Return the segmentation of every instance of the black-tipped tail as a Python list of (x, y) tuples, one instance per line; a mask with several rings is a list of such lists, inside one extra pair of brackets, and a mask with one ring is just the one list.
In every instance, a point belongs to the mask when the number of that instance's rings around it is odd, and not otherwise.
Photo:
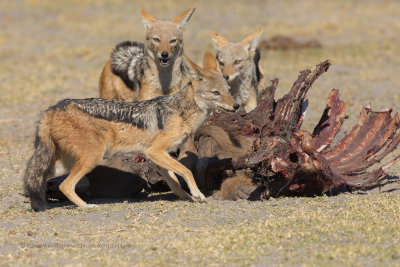
[(41, 211), (46, 209), (46, 183), (49, 176), (53, 174), (54, 166), (54, 146), (53, 142), (49, 139), (46, 143), (37, 133), (35, 144), (35, 150), (27, 165), (24, 177), (24, 194), (30, 198), (31, 206), (34, 211)]

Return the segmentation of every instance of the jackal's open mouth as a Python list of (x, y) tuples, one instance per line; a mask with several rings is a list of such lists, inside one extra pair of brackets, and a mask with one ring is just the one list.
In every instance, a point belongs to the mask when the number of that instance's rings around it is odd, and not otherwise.
[(169, 64), (170, 59), (168, 58), (160, 58), (160, 65), (164, 67), (167, 67)]

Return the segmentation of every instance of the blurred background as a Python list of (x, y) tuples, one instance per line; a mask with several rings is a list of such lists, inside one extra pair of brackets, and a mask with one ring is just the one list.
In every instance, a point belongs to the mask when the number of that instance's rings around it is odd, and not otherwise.
[(75, 98), (94, 97), (98, 96), (98, 79), (114, 45), (125, 40), (144, 41), (144, 29), (139, 11), (140, 6), (159, 19), (171, 19), (190, 7), (198, 7), (185, 28), (184, 39), (185, 53), (196, 62), (200, 62), (206, 49), (213, 49), (210, 37), (210, 30), (216, 30), (231, 41), (239, 41), (260, 27), (265, 28), (261, 40), (268, 40), (278, 35), (287, 37), (303, 44), (312, 39), (321, 45), (315, 47), (280, 49), (261, 49), (262, 64), (268, 80), (276, 77), (280, 79), (278, 96), (282, 96), (290, 87), (301, 69), (312, 67), (326, 59), (332, 60), (333, 65), (327, 73), (321, 76), (309, 93), (310, 107), (304, 126), (309, 131), (315, 125), (323, 110), (329, 91), (334, 88), (340, 89), (341, 98), (345, 101), (349, 118), (346, 128), (357, 118), (362, 106), (372, 103), (372, 108), (379, 109), (392, 106), (396, 112), (400, 109), (400, 1), (345, 0), (329, 1), (304, 0), (268, 1), (256, 0), (252, 1), (212, 0), (198, 1), (169, 0), (163, 1), (137, 1), (109, 0), (65, 1), (16, 0), (0, 2), (0, 164), (2, 177), (21, 176), (27, 159), (32, 150), (35, 123), (41, 111), (63, 98)]

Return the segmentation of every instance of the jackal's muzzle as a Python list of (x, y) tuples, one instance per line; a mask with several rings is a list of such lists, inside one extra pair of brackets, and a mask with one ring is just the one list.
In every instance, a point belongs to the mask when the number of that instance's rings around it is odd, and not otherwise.
[(239, 109), (240, 105), (237, 103), (233, 104), (232, 106), (228, 105), (224, 104), (226, 105), (218, 105), (218, 109), (223, 110), (229, 112), (234, 112)]
[(162, 53), (158, 55), (158, 57), (160, 61), (160, 65), (163, 67), (168, 67), (171, 57), (171, 56), (168, 52), (164, 51)]

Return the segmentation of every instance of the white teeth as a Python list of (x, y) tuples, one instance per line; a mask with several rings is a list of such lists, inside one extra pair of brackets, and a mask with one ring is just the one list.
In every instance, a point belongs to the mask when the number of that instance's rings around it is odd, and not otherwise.
[(160, 59), (160, 65), (164, 67), (168, 66), (169, 64), (169, 59), (167, 59), (165, 63), (164, 61), (163, 63), (164, 59)]

